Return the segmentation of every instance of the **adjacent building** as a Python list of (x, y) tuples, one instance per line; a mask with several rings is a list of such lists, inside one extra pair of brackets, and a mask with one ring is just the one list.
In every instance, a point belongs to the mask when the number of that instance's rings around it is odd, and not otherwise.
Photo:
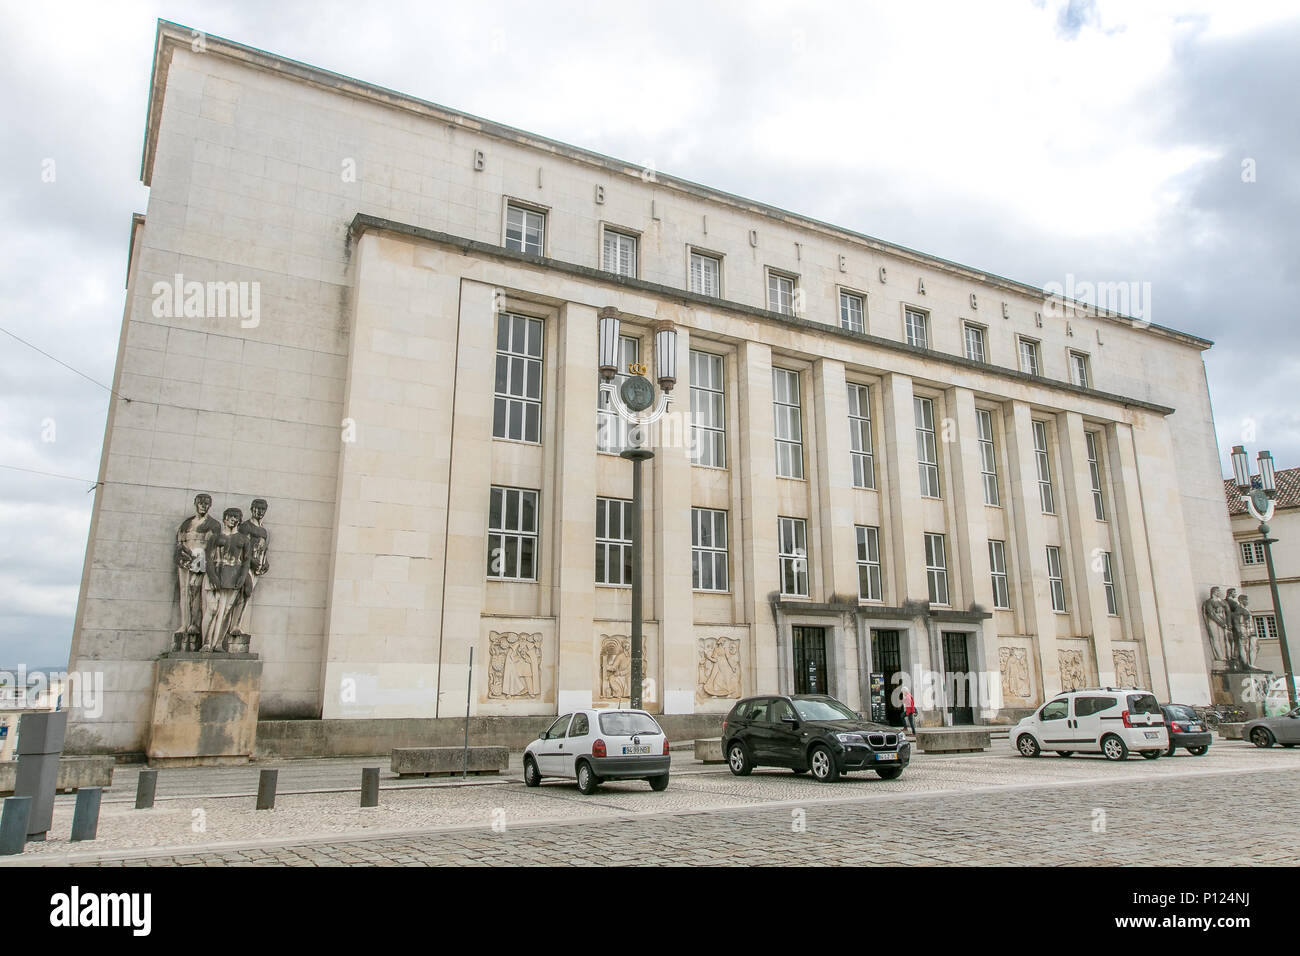
[(473, 714), (535, 718), (628, 699), (630, 463), (619, 457), (629, 426), (598, 389), (598, 312), (613, 308), (621, 318), (620, 375), (638, 362), (656, 368), (655, 331), (674, 327), (676, 381), (667, 415), (650, 428), (644, 510), (648, 708), (667, 715), (725, 713), (743, 694), (818, 690), (866, 709), (872, 673), (914, 688), (926, 723), (1004, 720), (1066, 687), (1127, 683), (1151, 687), (1163, 699), (1209, 702), (1208, 666), (1198, 607), (1209, 586), (1236, 578), (1201, 338), (165, 22), (159, 24), (142, 171), (150, 202), (133, 224), (123, 327), (110, 410), (69, 669), (106, 672), (104, 717), (74, 724), (73, 742), (83, 750), (142, 751), (148, 727), (155, 661), (179, 626), (176, 532), (200, 492), (213, 495), (212, 515), (265, 498), (270, 558), (245, 625), (264, 663), (261, 717), (309, 719), (448, 717), (463, 713), (468, 682)]

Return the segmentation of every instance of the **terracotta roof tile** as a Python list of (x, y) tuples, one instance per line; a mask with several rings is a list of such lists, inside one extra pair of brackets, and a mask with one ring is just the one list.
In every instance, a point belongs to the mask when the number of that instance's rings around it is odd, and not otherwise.
[[(1276, 508), (1300, 507), (1300, 467), (1280, 470), (1275, 472), (1277, 489)], [(1223, 484), (1229, 515), (1247, 514), (1247, 509), (1238, 492), (1233, 479), (1225, 479)], [(1252, 481), (1256, 481), (1258, 476), (1252, 476)]]

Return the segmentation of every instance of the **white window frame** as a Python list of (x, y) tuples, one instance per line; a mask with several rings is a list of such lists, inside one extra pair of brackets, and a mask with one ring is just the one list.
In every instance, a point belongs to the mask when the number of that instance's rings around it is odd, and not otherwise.
[[(778, 552), (779, 556), (780, 592), (782, 597), (810, 597), (809, 564), (807, 549), (807, 532), (805, 519), (789, 517), (778, 517)], [(787, 577), (787, 567), (795, 587), (802, 590), (786, 591)]]
[(1011, 610), (1009, 583), (1006, 562), (1006, 553), (1005, 540), (989, 539), (988, 544), (994, 608), (998, 610)]
[(950, 606), (950, 598), (948, 572), (946, 564), (946, 545), (944, 533), (928, 533), (924, 534), (929, 598), (930, 605), (945, 607)]
[(1102, 551), (1102, 579), (1109, 616), (1118, 616), (1117, 594), (1114, 586), (1112, 556), (1111, 552)]
[[(915, 347), (928, 349), (928, 323), (929, 313), (919, 309), (904, 306), (904, 339), (907, 344)], [(919, 336), (914, 333), (919, 329)]]
[[(631, 554), (633, 542), (629, 525), (633, 501), (627, 499), (596, 497), (595, 547), (596, 553), (595, 585), (605, 587), (631, 587)], [(610, 515), (617, 512), (619, 523), (619, 537), (610, 535)]]
[[(725, 593), (729, 591), (728, 512), (724, 510), (692, 507), (692, 582), (694, 591)], [(702, 586), (703, 570), (707, 563), (713, 587)]]
[(849, 382), (847, 386), (848, 412), (850, 436), (851, 463), (853, 474), (854, 488), (875, 489), (874, 472), (874, 458), (870, 409), (870, 387), (864, 384)]
[(699, 350), (692, 349), (689, 354), (690, 370), (690, 402), (692, 437), (692, 462), (698, 467), (727, 468), (726, 437), (725, 365), (723, 356)]
[[(601, 265), (603, 270), (612, 274), (635, 278), (639, 275), (639, 235), (628, 230), (612, 226), (602, 226), (601, 245)], [(611, 251), (617, 260), (611, 263)], [(614, 243), (611, 250), (611, 239)]]
[[(793, 370), (780, 368), (773, 366), (773, 403), (775, 450), (775, 470), (778, 477), (802, 480), (805, 475), (803, 456), (801, 393), (800, 372)], [(779, 382), (785, 382), (786, 388), (781, 390)], [(787, 398), (780, 397), (783, 391)]]
[(1001, 507), (997, 468), (996, 451), (992, 411), (976, 408), (977, 420), (978, 442), (981, 460), (981, 470), (985, 505), (995, 507)]
[[(770, 267), (766, 269), (767, 275), (767, 310), (791, 317), (795, 315), (795, 302), (798, 286), (797, 276)], [(788, 283), (789, 287), (787, 296), (783, 283)]]
[[(539, 579), (540, 539), (538, 527), (540, 515), (540, 494), (539, 490), (491, 485), (488, 515), (488, 557), (487, 578), (493, 580), (535, 582)], [(524, 576), (522, 572), (525, 541), (531, 541), (532, 576)], [(513, 569), (505, 567), (505, 558), (508, 551), (507, 538), (515, 542), (515, 560)], [(500, 498), (498, 526), (492, 524), (492, 502), (499, 494)], [(516, 502), (514, 526), (508, 525), (509, 501), (513, 494)], [(532, 520), (530, 529), (524, 519), (525, 511), (524, 502), (530, 500), (532, 504)], [(497, 574), (493, 569), (499, 562), (500, 570)], [(513, 570), (513, 574), (505, 572)]]
[[(528, 254), (545, 256), (548, 220), (548, 210), (515, 200), (507, 199), (503, 221), (502, 243), (507, 249)], [(540, 236), (535, 248), (530, 247), (528, 240), (528, 226), (530, 217), (537, 217), (540, 221)], [(511, 212), (520, 213), (519, 238), (516, 244), (511, 238)]]
[(1069, 353), (1071, 382), (1076, 385), (1085, 388), (1091, 388), (1090, 356), (1086, 353), (1070, 349)]
[(1067, 609), (1061, 560), (1060, 550), (1058, 546), (1046, 545), (1048, 575), (1052, 606), (1055, 613), (1067, 613)]
[(883, 598), (880, 551), (878, 527), (870, 526), (856, 525), (855, 530), (859, 591), (859, 601), (881, 602)]
[[(847, 330), (862, 333), (866, 331), (867, 301), (867, 295), (842, 288), (839, 291), (839, 303), (841, 327)], [(853, 309), (853, 303), (857, 304), (857, 311), (855, 316)]]
[(1018, 336), (1017, 346), (1018, 362), (1021, 372), (1036, 376), (1041, 375), (1041, 356), (1040, 343), (1036, 340)]
[(1054, 497), (1051, 481), (1051, 471), (1046, 421), (1032, 420), (1031, 425), (1033, 435), (1041, 511), (1045, 514), (1056, 515)]
[[(722, 256), (688, 247), (687, 269), (688, 273), (688, 287), (691, 292), (715, 298), (721, 298), (723, 294), (722, 287)], [(712, 289), (708, 289), (707, 270), (704, 265), (705, 262), (713, 263), (714, 271), (712, 278)], [(697, 284), (696, 260), (701, 262), (699, 273), (700, 280)]]
[(1278, 636), (1275, 613), (1253, 615), (1253, 623), (1255, 627), (1255, 632), (1259, 640), (1277, 640)]
[[(987, 363), (986, 327), (975, 323), (965, 322), (963, 326), (963, 342), (966, 359), (973, 361)], [(978, 346), (978, 355), (973, 354), (976, 350), (972, 349), (972, 343), (971, 332), (977, 336)]]
[[(504, 360), (506, 370), (504, 391), (499, 383), (499, 376), (494, 380), (493, 439), (534, 444), (541, 444), (541, 419), (544, 376), (545, 322), (537, 317), (510, 312), (498, 313), (496, 348), (496, 363), (499, 370)], [(520, 429), (518, 437), (512, 434), (512, 417), (518, 407)], [(528, 387), (533, 369), (536, 373), (536, 394), (531, 394)], [(535, 354), (530, 349), (533, 328), (537, 329), (537, 350)], [(509, 322), (505, 348), (501, 347), (503, 322)], [(524, 343), (516, 343), (521, 326), (516, 320), (522, 322)], [(535, 427), (535, 437), (528, 437), (530, 423)], [(499, 417), (501, 433), (497, 432)]]
[(1248, 540), (1240, 542), (1242, 561), (1244, 565), (1250, 566), (1267, 564), (1263, 542), (1258, 540)]
[[(630, 431), (637, 426), (616, 411), (612, 396), (598, 386), (597, 452), (607, 454), (618, 454), (630, 445)], [(612, 380), (615, 391), (631, 376), (627, 365), (639, 361), (640, 339), (634, 335), (621, 335), (619, 337), (617, 370)]]
[(1085, 438), (1090, 476), (1091, 489), (1093, 498), (1095, 518), (1100, 521), (1107, 521), (1102, 487), (1098, 446), (1098, 432), (1086, 431)]
[(914, 395), (914, 409), (920, 491), (923, 498), (941, 499), (942, 486), (940, 478), (939, 463), (934, 420), (934, 404), (932, 399)]

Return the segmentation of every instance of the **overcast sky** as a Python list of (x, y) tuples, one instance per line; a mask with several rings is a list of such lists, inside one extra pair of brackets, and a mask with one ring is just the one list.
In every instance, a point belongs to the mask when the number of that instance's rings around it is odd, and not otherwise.
[[(0, 213), (0, 325), (100, 383), (111, 383), (121, 321), (130, 215), (147, 207), (139, 170), (156, 20), (162, 18), (1040, 286), (1076, 279), (1151, 282), (1150, 320), (1216, 340), (1206, 359), (1222, 452), (1240, 441), (1272, 449), (1280, 467), (1300, 465), (1296, 309), (1300, 212), (1300, 20), (1293, 3), (1184, 2), (837, 3), (492, 3), (24, 3), (0, 2)], [(109, 396), (106, 390), (0, 333), (0, 565), (0, 666), (66, 664)]]

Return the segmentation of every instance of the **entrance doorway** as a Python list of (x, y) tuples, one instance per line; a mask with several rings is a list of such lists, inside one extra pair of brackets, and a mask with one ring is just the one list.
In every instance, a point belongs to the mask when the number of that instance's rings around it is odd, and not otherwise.
[(793, 649), (794, 693), (799, 694), (828, 694), (828, 679), (826, 663), (826, 647), (825, 628), (793, 626)]
[(974, 724), (972, 695), (976, 690), (972, 686), (968, 650), (968, 634), (964, 632), (942, 632), (944, 662), (944, 686), (948, 704), (947, 709), (953, 724)]
[(881, 630), (873, 629), (871, 633), (872, 651), (872, 672), (885, 674), (885, 700), (886, 722), (891, 726), (902, 726), (904, 722), (898, 688), (902, 681), (901, 642), (901, 632), (897, 630)]

